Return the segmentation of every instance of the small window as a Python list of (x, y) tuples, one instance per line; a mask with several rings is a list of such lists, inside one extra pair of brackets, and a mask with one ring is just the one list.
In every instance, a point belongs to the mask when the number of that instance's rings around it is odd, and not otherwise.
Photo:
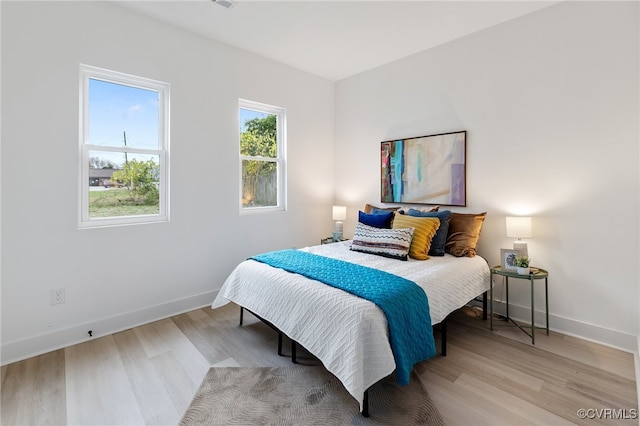
[(169, 84), (85, 65), (81, 65), (80, 154), (80, 227), (88, 227), (168, 221), (168, 210)]
[(240, 99), (239, 108), (241, 180), (240, 208), (242, 212), (255, 212), (285, 210), (285, 182), (286, 178), (285, 167), (285, 109)]

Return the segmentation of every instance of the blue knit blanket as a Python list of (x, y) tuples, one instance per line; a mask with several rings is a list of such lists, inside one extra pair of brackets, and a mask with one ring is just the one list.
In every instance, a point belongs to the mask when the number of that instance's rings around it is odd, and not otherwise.
[(434, 356), (436, 352), (427, 297), (423, 289), (410, 280), (376, 269), (340, 260), (292, 249), (265, 253), (250, 258), (265, 264), (313, 279), (371, 301), (381, 308), (387, 317), (390, 343), (396, 365), (396, 379), (399, 384), (408, 385), (414, 364)]

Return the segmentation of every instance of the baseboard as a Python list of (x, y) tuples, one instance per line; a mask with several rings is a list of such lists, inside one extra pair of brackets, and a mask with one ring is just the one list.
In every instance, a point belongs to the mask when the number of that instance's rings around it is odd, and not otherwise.
[[(52, 351), (125, 330), (210, 305), (219, 291), (211, 291), (165, 303), (144, 308), (140, 310), (124, 313), (75, 325), (43, 334), (2, 344), (0, 358), (2, 366), (8, 364)], [(93, 337), (88, 336), (87, 330), (92, 330)]]
[[(638, 349), (638, 337), (630, 333), (620, 331), (564, 317), (550, 313), (549, 316), (549, 329), (560, 333), (594, 342), (617, 349), (632, 353), (636, 353)], [(509, 303), (509, 313), (510, 317), (517, 321), (521, 321), (525, 323), (530, 323), (531, 315), (530, 307)], [(545, 312), (537, 309), (535, 310), (536, 325), (540, 326), (544, 326)], [(504, 315), (506, 311), (504, 302), (494, 300), (494, 312)]]

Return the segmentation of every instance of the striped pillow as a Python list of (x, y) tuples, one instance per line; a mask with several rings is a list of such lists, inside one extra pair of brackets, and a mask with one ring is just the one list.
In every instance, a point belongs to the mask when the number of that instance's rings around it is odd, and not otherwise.
[(393, 229), (377, 228), (358, 222), (355, 229), (353, 239), (349, 250), (373, 254), (406, 261), (408, 259), (408, 255), (413, 235), (413, 228), (401, 229)]
[(430, 249), (432, 239), (440, 226), (440, 222), (438, 218), (424, 217), (416, 217), (395, 213), (395, 215), (392, 226), (393, 229), (411, 227), (415, 229), (409, 253), (410, 257), (420, 260), (425, 260), (429, 258), (428, 253)]

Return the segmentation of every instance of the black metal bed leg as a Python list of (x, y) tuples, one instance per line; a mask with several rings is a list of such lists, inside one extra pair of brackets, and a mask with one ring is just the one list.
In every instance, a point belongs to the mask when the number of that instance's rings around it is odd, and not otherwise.
[(488, 295), (486, 290), (483, 294), (483, 302), (482, 300), (483, 308), (483, 312), (482, 319), (486, 321), (487, 319), (487, 313)]
[(369, 391), (368, 389), (364, 391), (363, 402), (363, 408), (361, 413), (364, 417), (368, 418), (369, 416)]
[(446, 356), (446, 352), (447, 352), (446, 348), (447, 342), (447, 320), (445, 319), (440, 323), (441, 335), (441, 354), (442, 356)]
[(239, 325), (242, 326), (243, 324), (243, 319), (244, 309), (241, 305), (240, 310), (240, 318)]
[(297, 354), (296, 343), (292, 338), (291, 341), (291, 353), (292, 363), (297, 363)]

